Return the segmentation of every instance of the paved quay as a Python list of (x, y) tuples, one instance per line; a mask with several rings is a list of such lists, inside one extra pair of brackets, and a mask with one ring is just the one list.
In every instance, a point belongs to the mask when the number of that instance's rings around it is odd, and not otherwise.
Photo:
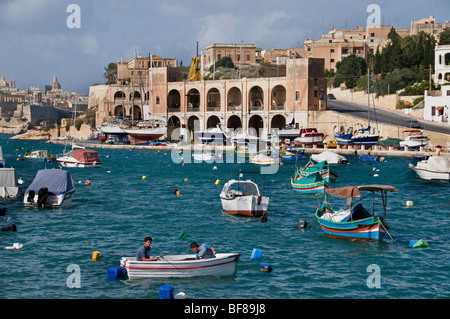
[[(365, 149), (358, 146), (339, 146), (335, 148), (319, 147), (315, 146), (311, 147), (294, 147), (290, 150), (296, 151), (303, 150), (305, 154), (316, 154), (321, 153), (327, 150), (342, 155), (368, 155), (386, 157), (390, 156), (397, 157), (413, 157), (414, 155), (425, 156), (432, 156), (437, 155), (450, 156), (449, 152), (439, 151), (439, 149), (422, 148), (419, 150), (399, 150), (392, 147), (387, 148), (378, 145), (373, 147), (370, 149)], [(233, 151), (234, 147), (230, 145), (224, 146), (218, 146), (194, 144), (180, 145), (138, 145), (116, 144), (106, 144), (88, 140), (77, 140), (75, 144), (86, 147), (101, 149), (117, 149), (140, 150), (183, 150), (200, 151), (204, 150), (227, 151)], [(66, 141), (56, 140), (48, 140), (49, 143), (66, 145)]]

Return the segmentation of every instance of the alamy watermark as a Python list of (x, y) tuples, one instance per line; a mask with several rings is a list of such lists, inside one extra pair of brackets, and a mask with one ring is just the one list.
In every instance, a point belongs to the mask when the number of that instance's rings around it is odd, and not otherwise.
[(366, 23), (367, 27), (380, 27), (381, 25), (381, 10), (379, 5), (375, 4), (369, 4), (366, 9), (366, 12), (371, 14), (367, 17)]
[(67, 27), (71, 29), (76, 28), (81, 28), (81, 9), (79, 5), (75, 4), (71, 4), (67, 7), (66, 11), (67, 13), (71, 13), (67, 18), (66, 23)]
[(66, 281), (66, 284), (68, 288), (81, 288), (81, 267), (75, 264), (70, 264), (67, 268), (66, 272), (71, 272)]
[(368, 288), (381, 288), (381, 270), (378, 264), (372, 264), (367, 267), (367, 272), (370, 273), (371, 273), (367, 279), (366, 283)]

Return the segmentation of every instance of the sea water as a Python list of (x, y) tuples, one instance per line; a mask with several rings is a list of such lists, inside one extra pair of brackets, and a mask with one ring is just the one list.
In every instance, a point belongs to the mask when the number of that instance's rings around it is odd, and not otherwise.
[[(55, 209), (24, 208), (23, 197), (1, 201), (0, 206), (7, 208), (6, 215), (0, 217), (1, 225), (16, 224), (17, 233), (0, 232), (0, 248), (19, 243), (24, 244), (21, 250), (0, 250), (0, 298), (45, 299), (86, 299), (105, 298), (158, 299), (160, 287), (165, 284), (173, 285), (175, 293), (184, 292), (189, 299), (311, 299), (336, 298), (450, 298), (449, 218), (450, 214), (449, 183), (420, 180), (407, 164), (416, 162), (410, 158), (387, 157), (385, 162), (362, 162), (355, 156), (347, 156), (350, 164), (333, 166), (340, 174), (331, 187), (353, 186), (363, 184), (384, 184), (396, 187), (400, 191), (388, 195), (387, 214), (392, 240), (388, 235), (379, 243), (354, 242), (327, 237), (315, 221), (314, 211), (324, 197), (295, 193), (289, 184), (297, 163), (285, 161), (275, 174), (265, 175), (244, 173), (259, 170), (256, 165), (247, 163), (174, 163), (170, 150), (148, 150), (98, 149), (103, 165), (97, 169), (69, 169), (75, 183), (76, 191), (71, 207)], [(121, 257), (134, 255), (146, 236), (152, 236), (152, 257), (178, 250), (180, 254), (193, 253), (188, 247), (191, 242), (208, 243), (218, 252), (237, 252), (241, 254), (236, 274), (228, 277), (166, 278), (138, 280), (108, 280), (108, 269), (119, 265)], [(219, 194), (226, 180), (238, 177), (239, 170), (244, 171), (243, 178), (254, 179), (266, 196), (270, 197), (267, 222), (262, 223), (259, 218), (238, 217), (222, 212)], [(23, 180), (22, 193), (31, 182), (38, 170), (45, 167), (58, 169), (58, 164), (32, 163), (20, 160), (27, 150), (47, 149), (51, 154), (61, 154), (65, 146), (36, 141), (11, 140), (9, 135), (2, 135), (0, 139), (7, 165), (15, 167), (18, 178)], [(411, 239), (424, 239), (429, 243), (427, 248), (409, 248)], [(263, 251), (261, 260), (252, 260), (251, 255), (254, 248)], [(259, 271), (262, 264), (271, 265), (272, 272)], [(101, 252), (98, 261), (91, 260), (94, 251)], [(307, 221), (307, 228), (298, 229), (299, 221)], [(309, 158), (306, 154), (297, 164), (304, 165)], [(412, 206), (406, 207), (406, 201), (414, 201)], [(174, 195), (174, 189), (180, 191), (179, 196)]]

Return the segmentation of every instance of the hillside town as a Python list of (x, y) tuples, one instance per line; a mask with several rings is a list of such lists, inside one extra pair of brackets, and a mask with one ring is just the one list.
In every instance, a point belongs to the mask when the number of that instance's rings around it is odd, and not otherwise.
[[(450, 28), (450, 22), (437, 23), (433, 17), (411, 22), (410, 28), (395, 28), (390, 25), (359, 27), (352, 29), (332, 29), (318, 40), (306, 39), (302, 48), (262, 49), (253, 44), (238, 44), (214, 43), (207, 46), (193, 58), (190, 68), (181, 66), (175, 58), (168, 58), (155, 55), (142, 56), (138, 52), (128, 60), (121, 58), (116, 61), (106, 84), (90, 86), (89, 97), (62, 91), (56, 76), (43, 92), (36, 88), (20, 91), (15, 87), (14, 79), (8, 82), (3, 78), (0, 82), (2, 118), (20, 120), (20, 133), (32, 128), (48, 127), (48, 122), (42, 116), (37, 121), (30, 113), (29, 108), (38, 104), (47, 108), (46, 119), (58, 109), (73, 110), (77, 100), (77, 111), (94, 110), (95, 122), (78, 134), (77, 138), (87, 139), (95, 136), (112, 137), (112, 141), (139, 144), (149, 142), (148, 137), (134, 139), (121, 131), (115, 134), (106, 128), (112, 124), (134, 125), (151, 121), (167, 129), (161, 137), (174, 141), (195, 139), (194, 130), (206, 131), (219, 127), (230, 130), (241, 128), (245, 131), (253, 129), (264, 138), (270, 137), (275, 129), (281, 130), (290, 124), (297, 130), (303, 127), (315, 127), (330, 139), (339, 131), (356, 131), (365, 127), (367, 123), (349, 115), (340, 114), (337, 121), (333, 110), (333, 98), (339, 100), (367, 104), (367, 69), (372, 69), (371, 87), (376, 107), (408, 115), (414, 119), (449, 125), (448, 107), (450, 96), (450, 52), (450, 44), (439, 44), (442, 33), (446, 38)], [(391, 69), (376, 73), (378, 58), (393, 47), (395, 42), (410, 39), (428, 41), (432, 56), (419, 62), (421, 78), (414, 79), (404, 87), (380, 83), (399, 70)], [(365, 65), (364, 69), (354, 77), (361, 79), (360, 83), (336, 82), (345, 62), (351, 58), (359, 58)], [(379, 123), (378, 129), (380, 136), (394, 138), (405, 138), (396, 126)], [(71, 130), (55, 129), (46, 131), (40, 138), (53, 138), (71, 134)], [(433, 134), (436, 145), (446, 144), (446, 135)], [(420, 92), (408, 92), (423, 82), (428, 86)], [(52, 125), (60, 126), (64, 115), (60, 114), (53, 119)], [(71, 114), (63, 122), (63, 126), (70, 122)], [(231, 66), (223, 66), (226, 59)], [(182, 135), (171, 135), (182, 130)]]

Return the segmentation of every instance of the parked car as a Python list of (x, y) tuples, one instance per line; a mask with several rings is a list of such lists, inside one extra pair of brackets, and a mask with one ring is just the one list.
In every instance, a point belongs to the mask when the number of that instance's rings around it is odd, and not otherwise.
[(327, 95), (327, 99), (336, 99), (334, 95), (335, 94), (330, 93), (328, 94)]
[(416, 120), (411, 120), (407, 121), (405, 125), (406, 127), (415, 128), (420, 128), (420, 123)]

